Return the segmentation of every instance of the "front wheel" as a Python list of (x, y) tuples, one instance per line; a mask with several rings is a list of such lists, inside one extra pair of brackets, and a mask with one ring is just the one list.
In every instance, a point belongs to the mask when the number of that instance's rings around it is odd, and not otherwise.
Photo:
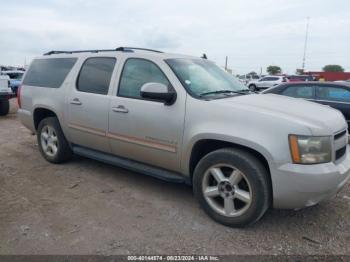
[(210, 153), (200, 160), (194, 172), (193, 183), (194, 193), (199, 202), (207, 214), (219, 223), (229, 226), (236, 227), (242, 227), (253, 223), (261, 218), (269, 207), (270, 199), (270, 195), (267, 177), (268, 177), (267, 170), (255, 156), (243, 150), (225, 148)]

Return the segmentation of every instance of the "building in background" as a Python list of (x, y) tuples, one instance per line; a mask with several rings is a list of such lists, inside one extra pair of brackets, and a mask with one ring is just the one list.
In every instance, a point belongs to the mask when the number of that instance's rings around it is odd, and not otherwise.
[(350, 72), (332, 72), (314, 71), (308, 71), (310, 72), (305, 72), (306, 75), (310, 75), (311, 76), (317, 81), (321, 79), (324, 79), (324, 81), (344, 81), (350, 79)]

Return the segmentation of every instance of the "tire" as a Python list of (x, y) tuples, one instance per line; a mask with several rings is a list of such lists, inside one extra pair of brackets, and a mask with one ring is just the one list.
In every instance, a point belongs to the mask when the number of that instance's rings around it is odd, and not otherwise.
[(0, 116), (5, 116), (9, 113), (10, 105), (9, 100), (5, 99), (7, 100), (0, 100)]
[[(271, 195), (268, 179), (268, 172), (261, 162), (255, 156), (244, 150), (228, 148), (224, 148), (210, 153), (201, 159), (195, 169), (193, 177), (193, 188), (195, 196), (206, 213), (216, 221), (227, 226), (234, 227), (243, 227), (254, 223), (261, 218), (269, 207)], [(217, 180), (217, 176), (223, 178), (222, 180)], [(218, 168), (221, 172), (221, 176)]]
[(250, 86), (249, 84), (249, 89), (254, 92), (258, 90), (257, 89), (256, 85), (252, 84)]
[(71, 158), (73, 154), (60, 126), (58, 119), (55, 117), (49, 117), (43, 119), (39, 124), (37, 132), (37, 140), (39, 147), (39, 149), (43, 157), (49, 162), (57, 164), (62, 163), (67, 161)]

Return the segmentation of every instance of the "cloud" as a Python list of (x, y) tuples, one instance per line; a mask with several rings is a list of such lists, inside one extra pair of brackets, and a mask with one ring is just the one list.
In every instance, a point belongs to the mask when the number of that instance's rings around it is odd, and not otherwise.
[(286, 72), (293, 73), (301, 64), (305, 33), (306, 16), (311, 16), (310, 25), (310, 35), (308, 44), (306, 65), (308, 69), (318, 70), (328, 63), (338, 63), (350, 71), (350, 18), (347, 12), (350, 7), (350, 2), (346, 0), (334, 0), (330, 2), (315, 0), (286, 0), (281, 3), (274, 0), (255, 0), (215, 1), (199, 0), (187, 1), (183, 0), (171, 1), (144, 1), (138, 0), (124, 1), (102, 0), (98, 1), (84, 0), (58, 0), (20, 1), (14, 0), (1, 4), (0, 27), (0, 64), (23, 64), (24, 58), (28, 60), (49, 50), (70, 49), (113, 48), (119, 46), (139, 46), (199, 56), (204, 52), (219, 65), (224, 65), (225, 56), (229, 56), (229, 66), (237, 73), (244, 73), (252, 70), (259, 71), (271, 64), (280, 65)]

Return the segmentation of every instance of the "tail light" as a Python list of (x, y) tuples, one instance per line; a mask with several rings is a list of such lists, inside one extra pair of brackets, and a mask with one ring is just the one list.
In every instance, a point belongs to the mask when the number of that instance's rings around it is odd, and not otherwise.
[(20, 109), (21, 107), (21, 93), (22, 85), (20, 85), (17, 90), (17, 102)]

